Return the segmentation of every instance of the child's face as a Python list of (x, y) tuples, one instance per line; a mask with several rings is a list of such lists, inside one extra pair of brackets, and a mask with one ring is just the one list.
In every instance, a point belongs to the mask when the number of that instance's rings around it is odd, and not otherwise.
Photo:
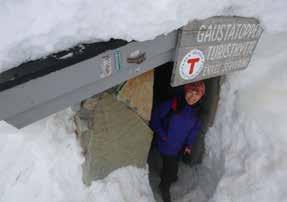
[(186, 102), (190, 105), (192, 105), (198, 102), (201, 98), (201, 94), (197, 91), (189, 91), (185, 93), (185, 98)]

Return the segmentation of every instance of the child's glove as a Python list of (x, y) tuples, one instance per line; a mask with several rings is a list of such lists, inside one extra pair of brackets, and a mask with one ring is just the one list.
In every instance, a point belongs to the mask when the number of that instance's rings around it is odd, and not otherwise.
[(184, 155), (191, 155), (191, 146), (186, 146), (184, 150)]

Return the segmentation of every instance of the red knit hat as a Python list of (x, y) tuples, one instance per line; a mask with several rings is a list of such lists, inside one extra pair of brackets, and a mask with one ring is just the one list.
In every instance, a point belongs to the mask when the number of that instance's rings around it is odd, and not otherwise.
[(196, 91), (200, 93), (202, 97), (205, 93), (205, 85), (203, 81), (198, 81), (196, 82), (195, 82), (184, 85), (184, 91), (185, 93), (191, 91)]

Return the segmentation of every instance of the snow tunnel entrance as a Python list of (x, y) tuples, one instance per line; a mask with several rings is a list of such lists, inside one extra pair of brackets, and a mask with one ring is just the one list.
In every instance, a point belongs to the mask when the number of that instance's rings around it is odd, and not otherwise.
[[(205, 149), (205, 135), (209, 127), (212, 126), (215, 118), (218, 103), (219, 99), (220, 83), (220, 77), (213, 78), (204, 80), (206, 91), (205, 95), (202, 99), (200, 105), (200, 110), (199, 114), (201, 119), (203, 123), (203, 130), (199, 133), (195, 142), (192, 147), (192, 153), (190, 158), (181, 157), (179, 168), (179, 181), (181, 181), (181, 176), (186, 177), (185, 181), (189, 179), (186, 178), (192, 178), (193, 183), (179, 182), (182, 184), (173, 188), (170, 192), (174, 192), (172, 195), (174, 199), (178, 199), (186, 193), (191, 190), (195, 187), (194, 173), (192, 173), (192, 168), (196, 167), (200, 165), (204, 157)], [(170, 81), (172, 73), (173, 64), (174, 63), (170, 62), (156, 68), (154, 72), (153, 102), (153, 104), (162, 102), (169, 99), (178, 94), (183, 94), (183, 86), (175, 87), (170, 87)], [(158, 193), (158, 185), (160, 181), (160, 172), (162, 164), (160, 155), (152, 143), (148, 158), (149, 172), (149, 176), (150, 184), (154, 192), (155, 198), (160, 201), (160, 197)]]
[[(130, 165), (140, 167), (144, 167), (148, 159), (150, 171), (150, 183), (155, 192), (159, 180), (158, 176), (161, 164), (160, 158), (150, 150), (153, 133), (148, 124), (153, 103), (162, 101), (171, 97), (177, 93), (181, 93), (182, 87), (174, 88), (170, 87), (170, 81), (173, 63), (167, 63), (163, 65), (129, 80), (104, 92), (82, 101), (80, 109), (75, 116), (78, 137), (85, 159), (83, 166), (83, 179), (84, 183), (89, 185), (94, 180), (101, 179), (106, 176), (115, 169)], [(219, 96), (219, 78), (205, 80), (206, 88), (206, 94), (202, 102), (202, 112), (201, 114), (204, 125), (204, 130), (197, 142), (193, 153), (196, 157), (193, 157), (194, 163), (200, 163), (203, 157), (204, 151), (204, 135), (210, 125), (211, 127), (215, 114)]]

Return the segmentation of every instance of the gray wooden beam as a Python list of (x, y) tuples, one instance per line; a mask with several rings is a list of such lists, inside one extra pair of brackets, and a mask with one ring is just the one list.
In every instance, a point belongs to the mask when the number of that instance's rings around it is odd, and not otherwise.
[[(170, 35), (159, 37), (151, 41), (131, 43), (116, 50), (120, 51), (122, 62), (122, 69), (117, 70), (115, 65), (116, 61), (114, 56), (115, 50), (104, 53), (96, 57), (58, 71), (37, 79), (31, 81), (11, 89), (1, 92), (0, 97), (1, 102), (0, 107), (0, 120), (4, 119), (9, 123), (20, 129), (27, 125), (74, 104), (114, 86), (122, 82), (167, 62), (173, 61), (176, 43), (176, 32), (172, 32)], [(101, 78), (101, 66), (102, 58), (108, 55), (112, 58), (113, 68), (113, 73), (105, 78)], [(139, 50), (146, 53), (146, 60), (140, 64), (131, 64), (127, 63), (126, 59), (130, 53), (137, 50)]]

